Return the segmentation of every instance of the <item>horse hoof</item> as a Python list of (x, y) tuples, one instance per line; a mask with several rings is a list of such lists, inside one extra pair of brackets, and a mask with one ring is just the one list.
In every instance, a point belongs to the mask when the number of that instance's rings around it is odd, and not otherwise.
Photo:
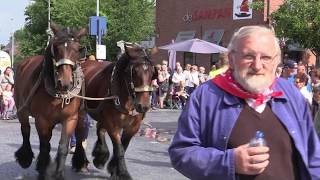
[(31, 149), (32, 148), (26, 148), (22, 147), (17, 151), (15, 153), (16, 160), (18, 163), (22, 168), (26, 168), (30, 167), (30, 166), (32, 162), (33, 157), (34, 159), (34, 155)]
[(86, 164), (81, 167), (79, 168), (72, 167), (72, 168), (75, 172), (82, 173), (88, 173), (89, 172), (88, 165), (89, 164)]
[(102, 163), (99, 159), (95, 158), (94, 157), (93, 162), (94, 166), (98, 169), (103, 169), (104, 167), (104, 163)]
[(81, 172), (83, 168), (84, 169), (88, 169), (87, 167), (89, 163), (85, 154), (80, 154), (76, 152), (73, 156), (72, 159), (72, 169), (73, 169), (77, 172)]
[(88, 167), (86, 166), (84, 167), (83, 167), (78, 171), (81, 173), (88, 173), (89, 171)]

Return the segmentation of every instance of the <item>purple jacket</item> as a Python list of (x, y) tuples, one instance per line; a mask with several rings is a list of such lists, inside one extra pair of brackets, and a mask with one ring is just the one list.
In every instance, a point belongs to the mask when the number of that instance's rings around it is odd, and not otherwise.
[[(234, 149), (227, 149), (228, 139), (231, 133), (233, 127), (239, 115), (243, 108), (243, 102), (238, 98), (227, 93), (215, 85), (211, 81), (207, 81), (195, 90), (191, 96), (189, 102), (179, 117), (177, 132), (169, 149), (169, 153), (173, 167), (190, 179), (197, 180), (236, 180), (235, 174)], [(271, 100), (271, 104), (272, 110), (285, 126), (293, 140), (296, 148), (300, 154), (302, 160), (299, 164), (301, 179), (311, 180), (320, 180), (320, 145), (318, 136), (313, 126), (312, 117), (307, 103), (304, 98), (298, 90), (293, 84), (284, 79), (280, 78), (275, 85), (273, 89), (276, 91), (282, 91), (284, 95)]]

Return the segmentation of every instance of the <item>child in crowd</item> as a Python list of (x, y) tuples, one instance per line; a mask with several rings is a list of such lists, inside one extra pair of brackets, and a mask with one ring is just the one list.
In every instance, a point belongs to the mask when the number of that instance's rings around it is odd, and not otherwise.
[(12, 85), (8, 83), (5, 87), (5, 88), (2, 93), (3, 108), (2, 119), (6, 119), (5, 120), (9, 119), (9, 112), (12, 111), (12, 110), (14, 106), (14, 102), (12, 90)]

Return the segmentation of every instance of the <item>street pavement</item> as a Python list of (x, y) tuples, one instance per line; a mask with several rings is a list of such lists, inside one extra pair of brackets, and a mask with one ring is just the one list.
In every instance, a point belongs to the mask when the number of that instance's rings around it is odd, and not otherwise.
[[(167, 150), (177, 125), (177, 121), (180, 111), (176, 110), (156, 110), (148, 113), (145, 119), (145, 123), (141, 127), (141, 131), (132, 139), (125, 156), (128, 170), (134, 180), (186, 180), (187, 178), (183, 176), (175, 170), (172, 167), (169, 159)], [(14, 152), (21, 146), (22, 138), (20, 131), (20, 125), (18, 120), (0, 120), (0, 180), (37, 180), (37, 172), (35, 169), (35, 158), (30, 168), (25, 169), (21, 168), (15, 161)], [(97, 169), (93, 166), (91, 153), (94, 143), (96, 140), (95, 131), (95, 127), (92, 127), (89, 134), (87, 152), (88, 160), (90, 161), (88, 173), (77, 173), (71, 170), (71, 154), (68, 155), (66, 166), (66, 179), (71, 180), (89, 180), (108, 179), (109, 175), (106, 170), (107, 169), (101, 170)], [(32, 129), (30, 140), (34, 154), (37, 156), (39, 152), (39, 143), (37, 133), (34, 124), (34, 120), (30, 119)], [(51, 154), (52, 160), (55, 156), (60, 136), (60, 126), (57, 126), (53, 132), (53, 136), (51, 140)], [(146, 128), (148, 128), (147, 123), (157, 130), (158, 138), (148, 138), (144, 136)], [(112, 151), (111, 140), (107, 136), (107, 141), (110, 151)]]

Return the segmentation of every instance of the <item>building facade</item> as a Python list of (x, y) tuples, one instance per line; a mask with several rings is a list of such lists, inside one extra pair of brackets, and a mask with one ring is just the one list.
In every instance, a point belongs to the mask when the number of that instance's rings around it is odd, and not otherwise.
[[(177, 42), (189, 39), (196, 38), (202, 39), (226, 47), (227, 46), (232, 35), (236, 30), (245, 25), (268, 25), (270, 14), (278, 9), (281, 4), (283, 4), (284, 0), (264, 0), (264, 8), (260, 10), (253, 10), (249, 5), (253, 0), (168, 0), (162, 0), (157, 2), (156, 7), (156, 37), (155, 41), (157, 47), (169, 44), (173, 41)], [(206, 67), (207, 72), (209, 71), (211, 66), (217, 62), (218, 54), (198, 54), (182, 52), (177, 52), (176, 60), (183, 65), (188, 63)], [(154, 58), (156, 63), (160, 63), (164, 59), (168, 59), (168, 51), (159, 49)]]

